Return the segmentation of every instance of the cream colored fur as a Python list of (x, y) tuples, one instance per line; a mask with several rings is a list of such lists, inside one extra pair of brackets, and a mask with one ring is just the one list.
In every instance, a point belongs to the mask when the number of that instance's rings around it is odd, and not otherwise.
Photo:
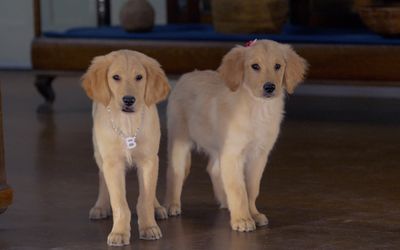
[[(129, 168), (136, 167), (139, 181), (139, 196), (136, 208), (138, 219), (140, 238), (149, 240), (158, 239), (163, 236), (155, 220), (155, 215), (161, 219), (168, 218), (165, 209), (160, 205), (155, 196), (158, 171), (158, 155), (160, 136), (159, 118), (155, 104), (165, 98), (169, 91), (169, 87), (166, 76), (156, 61), (138, 52), (122, 50), (103, 56), (96, 57), (83, 77), (83, 86), (87, 94), (93, 101), (93, 139), (95, 160), (99, 168), (99, 196), (89, 215), (90, 219), (102, 219), (110, 216), (112, 209), (113, 221), (113, 227), (107, 241), (109, 245), (117, 246), (129, 244), (130, 238), (130, 227), (131, 215), (126, 198), (125, 174)], [(137, 137), (137, 147), (133, 149), (127, 149), (124, 141), (113, 129), (111, 125), (111, 118), (114, 119), (116, 125), (127, 135), (134, 135), (136, 128), (140, 127)], [(122, 112), (122, 98), (125, 94), (136, 97), (134, 108), (135, 112), (129, 113)], [(121, 78), (118, 82), (112, 78), (116, 74)], [(138, 74), (144, 77), (140, 80), (135, 79)], [(107, 111), (106, 106), (111, 107), (111, 114)]]
[[(183, 183), (190, 170), (190, 150), (195, 146), (205, 151), (209, 156), (209, 161), (207, 169), (210, 175), (217, 200), (222, 207), (229, 208), (231, 216), (231, 228), (239, 231), (251, 231), (255, 229), (256, 225), (263, 226), (268, 224), (268, 219), (264, 214), (260, 213), (256, 206), (256, 200), (259, 193), (260, 181), (270, 152), (278, 136), (284, 112), (284, 100), (285, 92), (292, 93), (297, 84), (302, 81), (308, 64), (293, 51), (290, 46), (270, 41), (257, 41), (252, 47), (237, 47), (231, 50), (224, 58), (218, 71), (196, 71), (183, 75), (172, 92), (168, 104), (168, 144), (169, 164), (167, 174), (167, 191), (166, 204), (169, 215), (173, 216), (181, 214), (181, 194)], [(266, 98), (263, 93), (263, 85), (267, 82), (272, 82), (277, 86), (273, 96)], [(256, 71), (250, 66), (256, 63), (260, 66), (260, 70)], [(279, 70), (274, 69), (276, 64), (282, 65)]]

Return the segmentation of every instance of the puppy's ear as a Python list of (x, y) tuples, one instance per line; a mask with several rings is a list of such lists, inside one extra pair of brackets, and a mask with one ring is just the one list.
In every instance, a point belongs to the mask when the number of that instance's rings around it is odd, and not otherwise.
[(301, 57), (293, 50), (291, 46), (287, 45), (282, 45), (283, 47), (285, 58), (286, 64), (283, 82), (284, 80), (284, 85), (288, 93), (291, 94), (293, 93), (296, 86), (302, 82), (308, 68), (308, 64), (306, 60)]
[(147, 106), (150, 106), (159, 102), (165, 99), (170, 91), (170, 87), (168, 83), (168, 80), (164, 72), (161, 68), (160, 64), (155, 60), (145, 55), (141, 55), (142, 62), (146, 70), (147, 80), (145, 90), (145, 94), (144, 99)]
[(110, 90), (108, 86), (107, 74), (111, 61), (106, 54), (106, 56), (98, 56), (93, 59), (90, 66), (87, 71), (83, 76), (81, 80), (82, 80), (82, 86), (86, 92), (89, 98), (91, 98), (94, 102), (101, 103), (105, 106), (109, 104), (111, 97)]
[(244, 77), (244, 60), (245, 48), (241, 46), (238, 46), (229, 51), (223, 58), (221, 64), (217, 70), (224, 81), (231, 91), (236, 91), (242, 82)]

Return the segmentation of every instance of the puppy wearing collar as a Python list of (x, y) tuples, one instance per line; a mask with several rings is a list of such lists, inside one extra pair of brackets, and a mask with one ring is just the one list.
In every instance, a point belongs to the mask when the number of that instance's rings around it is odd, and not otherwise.
[(110, 246), (120, 246), (129, 244), (131, 215), (126, 198), (125, 175), (128, 168), (136, 167), (139, 181), (139, 196), (136, 209), (138, 217), (139, 235), (141, 239), (152, 240), (161, 238), (162, 234), (154, 218), (167, 219), (167, 212), (159, 203), (156, 198), (156, 186), (158, 175), (158, 154), (160, 138), (160, 127), (156, 104), (166, 98), (170, 88), (166, 77), (158, 62), (142, 53), (126, 50), (121, 50), (94, 58), (89, 68), (82, 78), (83, 87), (87, 94), (93, 101), (93, 139), (95, 160), (99, 168), (99, 192), (97, 200), (89, 214), (90, 219), (96, 220), (113, 216), (113, 226), (107, 241)]
[(181, 194), (183, 183), (190, 171), (190, 150), (195, 146), (207, 153), (209, 157), (209, 161), (207, 169), (212, 181), (214, 192), (217, 200), (221, 207), (229, 209), (231, 217), (230, 223), (233, 230), (244, 232), (255, 230), (256, 226), (263, 226), (268, 224), (268, 218), (256, 208), (256, 200), (259, 193), (260, 181), (270, 152), (278, 136), (284, 112), (284, 102), (285, 92), (291, 94), (299, 83), (303, 80), (307, 67), (306, 61), (302, 58), (289, 46), (266, 40), (248, 42), (246, 47), (238, 46), (234, 48), (224, 57), (220, 66), (217, 71), (196, 71), (183, 75), (170, 95), (167, 112), (168, 122), (168, 150), (169, 164), (167, 174), (167, 193), (166, 204), (169, 215), (174, 216), (181, 214)]

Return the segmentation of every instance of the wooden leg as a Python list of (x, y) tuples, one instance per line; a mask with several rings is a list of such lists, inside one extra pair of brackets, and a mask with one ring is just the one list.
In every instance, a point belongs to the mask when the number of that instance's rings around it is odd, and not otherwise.
[(55, 93), (52, 87), (52, 82), (55, 78), (55, 76), (49, 75), (37, 75), (36, 78), (35, 82), (35, 86), (38, 91), (45, 100), (45, 102), (38, 107), (37, 110), (38, 113), (51, 113), (52, 111), (52, 104), (54, 103), (55, 99)]
[(12, 204), (13, 196), (13, 191), (8, 185), (4, 184), (0, 184), (0, 214), (6, 211), (8, 207)]
[(1, 95), (0, 93), (0, 214), (4, 212), (11, 205), (13, 198), (13, 190), (7, 185), (7, 181), (5, 168), (4, 153), (3, 131), (3, 120), (2, 109), (1, 102), (2, 104)]

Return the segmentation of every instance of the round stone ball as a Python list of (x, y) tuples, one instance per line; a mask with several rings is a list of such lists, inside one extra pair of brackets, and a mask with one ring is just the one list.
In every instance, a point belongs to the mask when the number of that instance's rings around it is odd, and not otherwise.
[(121, 25), (125, 31), (130, 32), (142, 32), (151, 31), (154, 26), (155, 12), (151, 4), (146, 0), (128, 0), (122, 7), (120, 13), (120, 21)]

